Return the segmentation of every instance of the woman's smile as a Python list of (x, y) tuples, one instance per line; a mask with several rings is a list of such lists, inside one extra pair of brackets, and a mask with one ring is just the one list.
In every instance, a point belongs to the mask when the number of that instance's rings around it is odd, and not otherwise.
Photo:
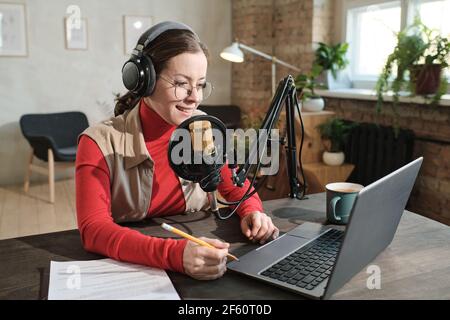
[(190, 116), (195, 109), (195, 108), (184, 107), (179, 105), (176, 105), (177, 110), (178, 110), (183, 114), (189, 116)]

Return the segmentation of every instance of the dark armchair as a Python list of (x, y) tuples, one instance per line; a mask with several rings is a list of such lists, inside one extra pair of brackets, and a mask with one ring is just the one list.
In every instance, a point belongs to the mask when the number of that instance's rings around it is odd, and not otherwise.
[[(31, 170), (49, 176), (50, 198), (50, 202), (54, 203), (54, 172), (55, 162), (64, 163), (67, 165), (72, 165), (76, 157), (77, 141), (78, 135), (82, 132), (89, 126), (87, 118), (84, 113), (78, 112), (65, 112), (61, 113), (39, 114), (27, 114), (22, 116), (20, 120), (20, 129), (32, 148), (26, 170), (24, 186), (24, 191), (28, 193)], [(48, 169), (38, 166), (32, 164), (34, 156), (48, 163)]]
[(241, 110), (238, 106), (232, 105), (199, 105), (198, 109), (205, 112), (209, 115), (216, 117), (223, 122), (228, 129), (236, 129), (241, 127)]

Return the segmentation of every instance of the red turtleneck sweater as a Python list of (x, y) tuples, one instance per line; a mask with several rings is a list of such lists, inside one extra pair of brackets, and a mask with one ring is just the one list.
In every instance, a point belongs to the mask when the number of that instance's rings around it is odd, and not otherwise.
[[(184, 272), (182, 257), (187, 240), (163, 239), (144, 235), (137, 231), (116, 224), (112, 218), (110, 208), (110, 173), (106, 162), (97, 144), (87, 136), (83, 135), (79, 142), (76, 161), (76, 200), (78, 225), (83, 244), (86, 250), (104, 255), (117, 260), (146, 265), (159, 268)], [(178, 177), (170, 167), (167, 155), (168, 142), (172, 133), (176, 127), (166, 122), (142, 101), (139, 107), (142, 128), (147, 148), (155, 164), (154, 171), (151, 204), (146, 217), (168, 216), (185, 212), (185, 200)], [(235, 201), (240, 199), (248, 187), (248, 180), (243, 188), (236, 188), (231, 181), (231, 174), (225, 165), (221, 172), (222, 180), (217, 189), (227, 201)], [(240, 218), (253, 211), (262, 211), (262, 203), (256, 193), (253, 197), (244, 202), (238, 210)]]

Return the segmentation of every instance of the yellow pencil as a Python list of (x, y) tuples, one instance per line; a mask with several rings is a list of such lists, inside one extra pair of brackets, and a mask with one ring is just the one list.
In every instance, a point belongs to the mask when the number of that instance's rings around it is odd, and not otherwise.
[[(166, 230), (174, 233), (198, 244), (204, 246), (211, 248), (217, 249), (217, 248), (210, 244), (202, 240), (192, 236), (180, 230), (165, 223), (162, 223), (162, 228)], [(227, 257), (231, 258), (233, 260), (239, 261), (239, 259), (235, 256), (231, 254), (227, 254)]]

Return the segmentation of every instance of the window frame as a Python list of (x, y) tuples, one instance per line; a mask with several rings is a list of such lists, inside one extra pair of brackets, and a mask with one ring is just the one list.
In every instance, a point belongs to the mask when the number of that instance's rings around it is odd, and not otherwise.
[[(342, 16), (341, 14), (342, 22), (342, 41), (350, 42), (352, 40), (352, 29), (350, 26), (349, 16), (350, 10), (354, 10), (360, 8), (362, 9), (368, 6), (374, 5), (385, 6), (392, 2), (400, 2), (400, 10), (401, 14), (400, 19), (400, 30), (403, 30), (407, 25), (412, 23), (414, 18), (417, 7), (422, 3), (440, 1), (438, 0), (342, 0)], [(351, 61), (354, 61), (358, 59), (353, 52), (350, 45), (348, 55), (350, 63), (349, 69), (352, 81), (352, 87), (359, 89), (374, 89), (379, 75), (373, 75), (355, 74), (354, 68), (355, 64), (352, 65)]]

